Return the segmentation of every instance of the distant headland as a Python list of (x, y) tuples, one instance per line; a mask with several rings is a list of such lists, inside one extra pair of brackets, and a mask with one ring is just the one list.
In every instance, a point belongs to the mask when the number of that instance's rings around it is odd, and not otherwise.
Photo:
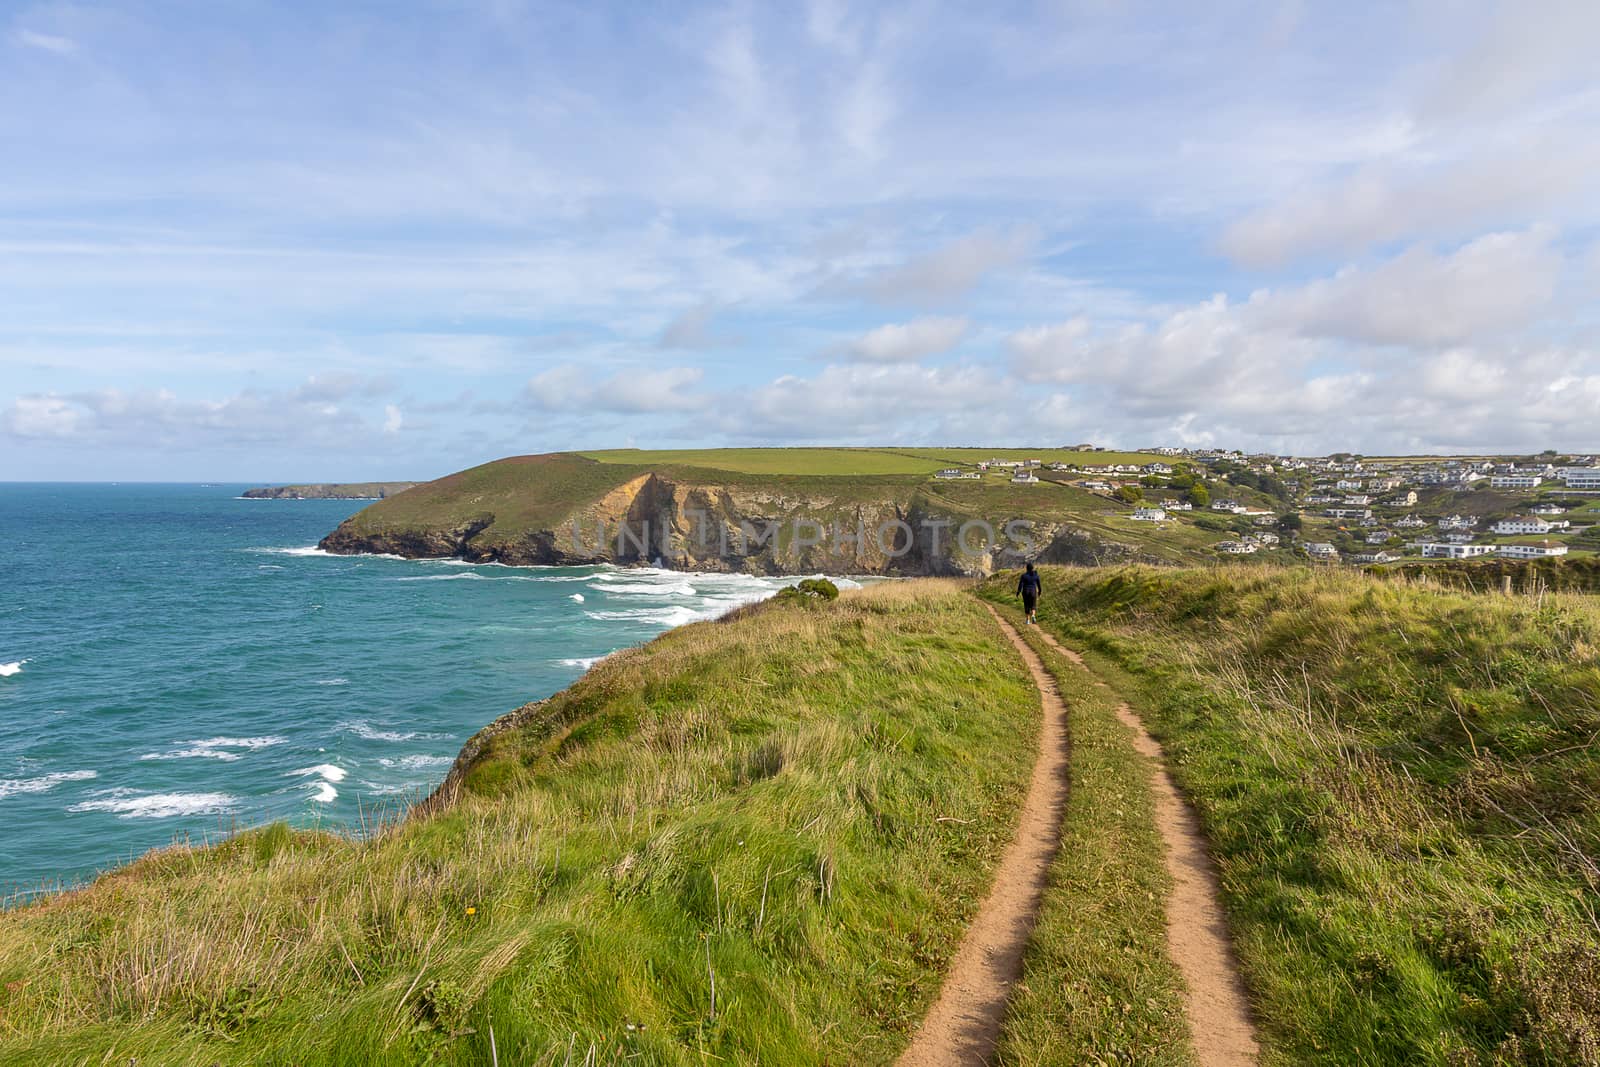
[(247, 489), (241, 496), (248, 499), (330, 499), (371, 500), (387, 499), (415, 486), (418, 482), (370, 482), (368, 483), (310, 484), (262, 487)]

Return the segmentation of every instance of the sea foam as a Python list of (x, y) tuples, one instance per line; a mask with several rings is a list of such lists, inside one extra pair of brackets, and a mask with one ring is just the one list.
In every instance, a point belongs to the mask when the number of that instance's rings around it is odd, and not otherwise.
[(70, 813), (107, 812), (123, 819), (158, 818), (192, 815), (230, 813), (236, 809), (240, 799), (230, 794), (210, 792), (138, 793), (127, 789), (114, 789), (98, 794), (96, 799), (84, 801), (66, 808)]
[(6, 663), (0, 663), (0, 677), (9, 677), (21, 673), (22, 667), (29, 661), (25, 659)]
[(54, 772), (31, 778), (19, 779), (0, 779), (0, 798), (15, 795), (47, 792), (63, 782), (84, 780), (96, 778), (98, 773), (90, 769), (65, 772)]

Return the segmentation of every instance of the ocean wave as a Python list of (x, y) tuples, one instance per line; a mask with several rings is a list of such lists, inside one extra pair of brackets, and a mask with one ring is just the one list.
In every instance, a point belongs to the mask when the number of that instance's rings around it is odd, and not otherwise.
[(0, 677), (9, 677), (21, 673), (22, 668), (29, 660), (24, 659), (6, 663), (0, 663)]
[(657, 623), (668, 626), (680, 625), (701, 618), (701, 613), (685, 606), (673, 606), (661, 608), (640, 608), (585, 611), (585, 616), (596, 621), (620, 621)]
[(312, 683), (319, 686), (342, 686), (350, 684), (348, 679), (343, 677), (333, 677), (335, 678), (319, 679)]
[(590, 657), (564, 658), (558, 661), (560, 666), (581, 669), (587, 671), (612, 653), (600, 656)]
[(570, 595), (569, 599), (573, 600), (574, 602), (581, 603), (585, 603), (585, 597), (580, 593), (575, 593)]
[(301, 557), (384, 559), (406, 561), (406, 557), (390, 553), (334, 553), (323, 550), (318, 545), (285, 547), (281, 546), (262, 546), (252, 547), (244, 550), (252, 553)]
[(692, 597), (697, 594), (694, 585), (680, 578), (676, 581), (660, 583), (630, 582), (622, 583), (603, 580), (590, 583), (589, 589), (603, 592), (609, 595), (632, 596), (675, 596)]
[(287, 776), (318, 776), (329, 782), (339, 782), (345, 779), (348, 772), (344, 769), (336, 765), (324, 763), (311, 767), (303, 768), (287, 772)]
[(211, 792), (139, 793), (126, 789), (116, 789), (97, 794), (97, 799), (83, 801), (66, 808), (70, 812), (109, 812), (123, 819), (156, 818), (208, 814), (226, 814), (235, 811), (240, 799), (230, 794)]
[(348, 722), (340, 723), (337, 728), (366, 740), (396, 742), (416, 740), (448, 740), (453, 736), (449, 734), (414, 731), (398, 731), (375, 728), (367, 720), (356, 720)]
[(231, 750), (240, 749), (251, 751), (284, 743), (287, 739), (276, 735), (256, 737), (218, 737), (172, 743), (175, 747), (164, 752), (146, 753), (138, 758), (143, 761), (155, 761), (200, 758), (209, 758), (229, 762), (241, 759), (241, 753)]
[(0, 798), (21, 794), (32, 794), (46, 792), (64, 782), (86, 780), (97, 777), (97, 772), (92, 770), (78, 770), (66, 772), (55, 772), (24, 779), (0, 779)]
[(454, 757), (434, 755), (419, 754), (401, 757), (397, 759), (381, 758), (377, 761), (382, 767), (410, 770), (423, 770), (451, 766), (454, 762)]

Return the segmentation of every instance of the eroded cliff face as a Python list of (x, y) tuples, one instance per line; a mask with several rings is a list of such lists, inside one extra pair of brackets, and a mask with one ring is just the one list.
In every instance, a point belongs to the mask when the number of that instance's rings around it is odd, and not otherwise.
[(933, 505), (914, 487), (886, 489), (880, 498), (865, 499), (824, 493), (683, 482), (649, 473), (615, 487), (553, 529), (504, 531), (489, 513), (447, 528), (365, 530), (355, 516), (321, 541), (323, 550), (338, 553), (382, 552), (414, 558), (450, 558), (517, 565), (654, 564), (682, 570), (788, 575), (823, 572), (896, 576), (978, 576), (1031, 559), (1070, 563), (1099, 564), (1140, 559), (1137, 547), (1103, 541), (1066, 523), (1025, 523), (1010, 516), (961, 514)]

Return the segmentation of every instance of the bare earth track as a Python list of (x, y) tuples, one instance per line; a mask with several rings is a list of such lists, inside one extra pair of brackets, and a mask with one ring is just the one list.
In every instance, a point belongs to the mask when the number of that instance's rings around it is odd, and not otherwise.
[(1068, 784), (1067, 709), (1039, 658), (1008, 623), (990, 609), (1025, 662), (1041, 694), (1043, 709), (1038, 756), (1014, 837), (997, 866), (994, 882), (952, 961), (936, 1001), (898, 1062), (903, 1067), (938, 1067), (988, 1063), (997, 1043), (1011, 986), (1021, 975), (1023, 953), (1037, 916), (1050, 865), (1058, 847)]
[[(1040, 692), (1043, 710), (1038, 756), (1015, 836), (997, 865), (994, 882), (952, 961), (939, 994), (899, 1062), (899, 1067), (950, 1067), (989, 1063), (996, 1048), (1011, 988), (1021, 975), (1023, 954), (1046, 887), (1049, 866), (1057, 850), (1068, 791), (1068, 713), (1056, 685), (1037, 654), (991, 606), (990, 610), (1022, 657)], [(1151, 761), (1157, 820), (1174, 889), (1167, 910), (1168, 949), (1187, 985), (1187, 1013), (1198, 1063), (1205, 1067), (1255, 1064), (1259, 1051), (1247, 1000), (1217, 896), (1216, 874), (1194, 816), (1167, 775), (1160, 747), (1126, 703), (1117, 708), (1118, 717), (1132, 731), (1136, 748)], [(1083, 660), (1041, 629), (1038, 633), (1055, 650), (1083, 669)]]
[[(1225, 1067), (1256, 1063), (1260, 1054), (1247, 998), (1218, 898), (1217, 874), (1195, 816), (1177, 790), (1165, 766), (1163, 750), (1126, 702), (1115, 709), (1119, 718), (1132, 732), (1136, 749), (1151, 761), (1157, 826), (1165, 845), (1166, 865), (1175, 885), (1167, 907), (1168, 951), (1184, 977), (1187, 990), (1187, 1012), (1198, 1063), (1205, 1067)], [(1040, 628), (1039, 634), (1055, 651), (1087, 670), (1081, 657)]]

